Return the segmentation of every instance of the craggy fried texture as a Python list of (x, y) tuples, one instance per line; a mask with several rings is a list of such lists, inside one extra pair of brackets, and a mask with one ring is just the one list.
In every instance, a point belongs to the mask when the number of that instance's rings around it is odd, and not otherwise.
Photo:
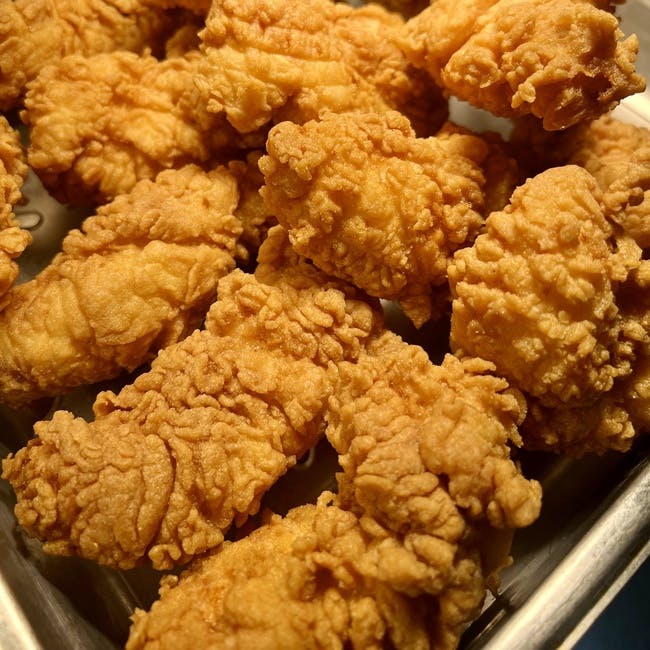
[[(388, 647), (416, 650), (430, 648), (432, 631), (440, 627), (436, 598), (401, 592), (394, 587), (392, 569), (401, 571), (404, 575), (421, 573), (423, 569), (412, 550), (405, 547), (387, 530), (367, 530), (364, 522), (352, 514), (326, 502), (325, 497), (316, 505), (307, 505), (291, 510), (285, 518), (276, 517), (244, 539), (225, 545), (219, 552), (197, 562), (178, 579), (174, 577), (165, 578), (160, 597), (148, 613), (136, 610), (126, 650), (161, 650), (183, 647), (292, 648), (353, 648), (361, 650), (378, 650)], [(483, 596), (473, 559), (458, 560), (458, 565), (441, 572), (438, 591), (455, 595), (460, 609)], [(467, 594), (449, 585), (455, 580), (476, 587), (475, 593)], [(434, 646), (443, 650), (453, 646), (440, 644)]]
[[(118, 568), (130, 567), (148, 558), (156, 568), (169, 568), (222, 543), (224, 530), (258, 510), (261, 497), (321, 436), (327, 399), (332, 389), (329, 372), (334, 364), (357, 357), (364, 339), (378, 327), (379, 313), (362, 300), (346, 298), (344, 292), (305, 281), (302, 289), (287, 283), (269, 286), (237, 269), (219, 283), (219, 298), (207, 316), (205, 330), (197, 331), (180, 343), (163, 349), (147, 371), (119, 393), (103, 392), (95, 400), (95, 422), (89, 423), (67, 412), (57, 411), (51, 421), (36, 423), (36, 439), (3, 463), (3, 476), (11, 482), (19, 499), (15, 514), (26, 530), (44, 540), (46, 552), (80, 555)], [(270, 276), (283, 277), (280, 269), (269, 268)]]
[[(266, 648), (382, 648), (390, 638), (394, 647), (427, 648), (427, 615), (434, 616), (433, 605), (398, 593), (378, 575), (369, 575), (377, 561), (377, 545), (355, 516), (322, 501), (317, 505), (307, 505), (293, 510), (283, 519), (276, 517), (245, 539), (225, 545), (220, 552), (198, 562), (180, 578), (167, 578), (161, 592), (163, 598), (154, 604), (150, 613), (136, 612), (127, 649), (168, 648), (195, 644), (199, 647), (218, 647), (222, 646)], [(399, 557), (400, 564), (405, 565), (405, 557)]]
[(373, 296), (398, 300), (409, 317), (420, 326), (434, 313), (434, 287), (445, 286), (447, 265), (454, 251), (471, 240), (481, 228), (484, 178), (480, 165), (487, 155), (487, 146), (481, 139), (467, 135), (449, 134), (442, 138), (417, 139), (406, 118), (395, 112), (380, 114), (363, 113), (327, 114), (319, 121), (312, 121), (300, 126), (286, 121), (272, 128), (267, 143), (267, 156), (261, 159), (260, 167), (265, 177), (264, 200), (268, 208), (286, 229), (296, 250), (326, 272), (351, 282)]
[(213, 4), (202, 35), (207, 62), (202, 70), (202, 86), (209, 99), (209, 110), (226, 113), (230, 123), (243, 133), (256, 130), (268, 122), (288, 120), (300, 123), (316, 118), (324, 110), (343, 112), (351, 110), (382, 111), (400, 109), (410, 118), (419, 134), (429, 135), (442, 124), (447, 115), (447, 106), (438, 87), (411, 67), (396, 42), (403, 28), (403, 19), (375, 5), (358, 8), (328, 0), (304, 0), (298, 3), (287, 0), (217, 0)]
[(540, 486), (523, 478), (510, 458), (507, 442), (519, 442), (516, 425), (523, 415), (523, 401), (508, 391), (506, 381), (489, 376), (490, 364), (477, 360), (460, 361), (449, 355), (441, 368), (431, 363), (422, 349), (407, 344), (394, 334), (386, 333), (373, 339), (357, 361), (340, 363), (337, 383), (328, 403), (328, 436), (341, 454), (340, 496), (324, 494), (316, 504), (295, 508), (284, 518), (277, 517), (245, 538), (228, 544), (195, 564), (184, 575), (164, 579), (160, 598), (148, 612), (136, 611), (127, 650), (191, 647), (244, 647), (267, 648), (455, 648), (466, 623), (478, 614), (485, 595), (487, 577), (506, 564), (512, 527), (530, 524), (540, 512)]
[(88, 55), (119, 50), (141, 52), (149, 48), (159, 51), (164, 40), (174, 28), (175, 17), (160, 10), (146, 7), (144, 3), (134, 0), (0, 0), (0, 110), (6, 111), (19, 105), (28, 82), (35, 78), (42, 67), (72, 53)]
[(550, 167), (568, 164), (575, 164), (583, 167), (595, 177), (605, 195), (603, 200), (612, 213), (612, 217), (643, 249), (650, 248), (650, 128), (623, 122), (612, 115), (607, 114), (595, 120), (575, 126), (563, 132), (551, 133), (544, 131), (533, 121), (526, 119), (517, 122), (510, 137), (523, 167), (532, 175)]
[(471, 135), (476, 138), (480, 138), (487, 144), (487, 154), (481, 165), (485, 179), (483, 187), (484, 200), (483, 205), (483, 213), (486, 217), (493, 211), (503, 209), (508, 203), (513, 191), (525, 180), (525, 173), (520, 165), (516, 150), (499, 133), (491, 131), (477, 133), (448, 120), (436, 134), (436, 138), (443, 138), (450, 135), (457, 134)]
[(0, 115), (0, 311), (6, 303), (6, 294), (18, 276), (18, 267), (15, 260), (31, 242), (31, 235), (25, 230), (21, 229), (13, 212), (13, 207), (21, 198), (21, 188), (27, 174), (27, 168), (19, 135), (4, 117)]
[(427, 70), (449, 93), (500, 116), (513, 117), (532, 114), (541, 119), (546, 130), (557, 130), (596, 117), (612, 109), (623, 97), (645, 90), (645, 79), (633, 70), (639, 44), (635, 35), (623, 40), (616, 17), (606, 10), (586, 0), (438, 0), (409, 21), (403, 47), (414, 66)]
[(243, 227), (233, 214), (238, 202), (237, 182), (224, 167), (208, 173), (193, 165), (182, 169), (162, 171), (155, 181), (141, 180), (129, 194), (120, 196), (84, 222), (81, 230), (72, 230), (64, 240), (61, 252), (35, 279), (17, 286), (8, 294), (6, 307), (0, 314), (0, 401), (17, 408), (45, 395), (60, 394), (72, 388), (116, 376), (125, 369), (132, 370), (150, 358), (157, 350), (178, 340), (198, 326), (215, 296), (218, 279), (234, 268), (236, 244)]
[(567, 162), (582, 166), (594, 176), (605, 194), (604, 201), (612, 213), (613, 217), (642, 248), (650, 248), (650, 129), (625, 123), (607, 115), (587, 125), (580, 127), (567, 136), (567, 146), (570, 152)]
[(29, 86), (22, 118), (30, 127), (29, 163), (53, 195), (63, 203), (102, 203), (130, 190), (138, 180), (152, 177), (166, 168), (180, 167), (190, 162), (205, 163), (240, 148), (263, 145), (264, 134), (253, 134), (243, 137), (236, 133), (223, 116), (208, 113), (193, 80), (202, 57), (196, 51), (160, 62), (150, 55), (139, 56), (125, 51), (87, 57), (72, 55), (51, 66), (47, 66)]
[(339, 380), (330, 402), (327, 436), (339, 454), (343, 473), (339, 478), (340, 501), (354, 509), (356, 504), (368, 516), (395, 532), (410, 530), (414, 533), (436, 537), (452, 544), (461, 543), (471, 522), (485, 521), (497, 529), (510, 529), (530, 525), (539, 515), (541, 488), (536, 482), (526, 480), (510, 456), (510, 444), (518, 446), (522, 443), (517, 428), (526, 413), (525, 401), (517, 391), (510, 390), (506, 381), (494, 375), (494, 364), (482, 360), (469, 358), (461, 360), (447, 354), (441, 366), (434, 365), (420, 347), (406, 343), (398, 335), (388, 332), (370, 343), (358, 363), (343, 364), (339, 369)]
[[(451, 346), (460, 355), (478, 356), (494, 362), (497, 373), (525, 392), (537, 404), (551, 411), (589, 407), (603, 408), (602, 398), (629, 375), (647, 332), (633, 324), (617, 303), (617, 291), (640, 264), (641, 251), (637, 245), (613, 225), (594, 177), (576, 165), (547, 170), (516, 190), (507, 209), (492, 214), (486, 221), (486, 233), (479, 236), (472, 247), (458, 252), (448, 270), (454, 300), (452, 306)], [(587, 432), (578, 442), (571, 433), (564, 442), (562, 429), (558, 428), (550, 448), (578, 454), (588, 450), (602, 451), (601, 436)], [(630, 428), (619, 427), (619, 436), (607, 435), (607, 445), (616, 448), (630, 447)], [(525, 437), (527, 446), (536, 446), (532, 438)]]
[(386, 562), (387, 583), (402, 593), (428, 593), (436, 596), (438, 601), (431, 646), (454, 648), (466, 623), (476, 615), (484, 596), (488, 576), (503, 567), (513, 529), (531, 524), (539, 515), (542, 491), (538, 482), (526, 480), (510, 457), (510, 444), (521, 444), (517, 426), (525, 414), (525, 402), (519, 393), (509, 390), (507, 382), (490, 374), (495, 366), (478, 359), (459, 360), (448, 354), (440, 367), (432, 364), (422, 349), (406, 343), (390, 332), (371, 342), (357, 364), (342, 364), (338, 383), (330, 401), (327, 436), (340, 455), (339, 502), (381, 530), (401, 538), (401, 545), (415, 557), (417, 567), (407, 571), (398, 561)]
[(616, 300), (623, 322), (624, 338), (634, 342), (634, 358), (630, 374), (614, 381), (612, 389), (592, 403), (581, 407), (562, 406), (551, 409), (534, 400), (530, 400), (530, 413), (521, 431), (528, 446), (546, 449), (559, 447), (570, 454), (578, 456), (587, 451), (601, 453), (611, 449), (627, 451), (638, 434), (650, 431), (650, 262), (642, 261), (640, 265), (632, 271), (616, 293)]

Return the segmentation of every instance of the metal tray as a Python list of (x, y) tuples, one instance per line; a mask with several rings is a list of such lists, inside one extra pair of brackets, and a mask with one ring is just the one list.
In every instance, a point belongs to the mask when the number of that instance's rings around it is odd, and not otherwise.
[[(466, 631), (461, 642), (462, 650), (571, 648), (650, 553), (650, 442), (645, 436), (630, 452), (571, 460), (540, 453), (522, 454), (524, 473), (543, 482), (545, 507), (538, 522), (516, 534), (512, 552), (515, 563), (503, 572), (498, 597), (489, 596), (480, 617)], [(80, 559), (46, 556), (37, 541), (27, 538), (15, 522), (13, 514), (14, 498), (10, 485), (0, 479), (0, 646), (1, 650), (117, 650), (127, 639), (131, 613), (135, 607), (148, 608), (156, 598), (160, 574), (146, 567), (125, 571), (114, 571)], [(30, 176), (24, 190), (30, 201), (17, 210), (23, 225), (31, 229), (35, 241), (21, 258), (21, 280), (33, 277), (58, 249), (65, 232), (79, 224), (85, 213), (68, 210), (49, 197), (34, 176)], [(82, 388), (46, 407), (19, 413), (0, 406), (0, 458), (24, 445), (32, 434), (32, 422), (47, 416), (53, 408), (65, 408), (88, 418), (95, 389)], [(308, 478), (309, 494), (301, 490), (300, 500), (316, 496), (328, 484), (336, 459), (325, 443), (283, 479), (266, 498), (266, 505), (280, 511), (294, 505), (288, 484)], [(642, 44), (637, 69), (650, 74), (650, 0), (636, 0), (618, 8), (625, 34), (636, 32)], [(616, 111), (622, 119), (650, 126), (650, 91), (627, 99)], [(472, 118), (490, 124), (487, 115), (475, 114)], [(109, 382), (99, 388), (119, 388), (118, 382)], [(457, 106), (453, 110), (462, 111), (467, 107)]]

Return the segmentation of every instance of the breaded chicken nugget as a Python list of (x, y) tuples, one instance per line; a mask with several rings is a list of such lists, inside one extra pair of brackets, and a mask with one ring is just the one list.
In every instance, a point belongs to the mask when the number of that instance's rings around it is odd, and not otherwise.
[(19, 105), (28, 82), (35, 78), (42, 68), (70, 54), (90, 55), (118, 50), (141, 52), (148, 49), (161, 50), (161, 45), (174, 28), (175, 17), (160, 10), (147, 7), (146, 3), (135, 0), (0, 0), (0, 110), (6, 111)]
[(219, 545), (233, 522), (240, 523), (258, 510), (262, 495), (322, 436), (334, 365), (358, 356), (364, 340), (380, 326), (380, 311), (328, 284), (315, 284), (295, 268), (285, 272), (275, 258), (268, 270), (269, 277), (281, 278), (286, 272), (293, 280), (272, 287), (237, 269), (219, 282), (219, 298), (208, 314), (204, 330), (198, 330), (181, 342), (163, 349), (147, 371), (117, 394), (101, 392), (94, 405), (95, 420), (91, 423), (59, 410), (50, 421), (36, 423), (36, 439), (3, 463), (3, 476), (11, 482), (19, 499), (15, 515), (28, 532), (44, 540), (46, 552), (80, 555), (114, 567), (128, 568), (148, 559), (156, 568), (169, 568)]
[[(494, 363), (497, 372), (526, 393), (532, 402), (551, 410), (594, 407), (631, 373), (648, 332), (633, 324), (617, 300), (618, 292), (641, 265), (641, 251), (632, 238), (622, 233), (612, 222), (595, 179), (581, 167), (568, 166), (546, 170), (516, 190), (508, 207), (489, 216), (486, 223), (486, 232), (478, 237), (472, 247), (457, 252), (448, 272), (453, 296), (451, 338), (452, 349), (458, 354), (482, 357)], [(566, 447), (576, 454), (591, 447), (588, 434), (577, 441), (568, 433)], [(620, 440), (610, 436), (609, 446), (630, 446), (630, 430), (619, 427)], [(552, 448), (564, 449), (562, 428), (558, 428)], [(602, 449), (598, 436), (594, 435), (593, 449)], [(524, 440), (533, 447), (531, 436)]]
[(0, 401), (17, 408), (43, 396), (64, 393), (74, 387), (114, 377), (124, 370), (132, 370), (151, 358), (159, 349), (176, 341), (199, 325), (215, 296), (217, 280), (235, 267), (236, 244), (243, 228), (233, 213), (238, 203), (237, 180), (223, 167), (208, 173), (192, 165), (163, 172), (153, 181), (141, 180), (131, 192), (104, 206), (84, 222), (81, 230), (72, 230), (63, 241), (62, 250), (47, 267), (32, 280), (19, 285), (7, 294), (7, 305), (0, 315)]
[(346, 647), (361, 650), (380, 650), (387, 647), (414, 650), (436, 647), (444, 650), (456, 648), (458, 623), (477, 613), (485, 593), (477, 553), (440, 553), (436, 585), (434, 594), (422, 594), (419, 589), (404, 593), (394, 581), (396, 570), (405, 578), (427, 571), (414, 550), (392, 532), (375, 526), (371, 531), (362, 519), (334, 505), (326, 504), (326, 495), (316, 504), (294, 508), (285, 518), (275, 517), (244, 539), (225, 544), (219, 551), (195, 563), (179, 578), (164, 578), (160, 598), (147, 613), (136, 609), (126, 650), (169, 650), (180, 647), (225, 647), (309, 649)]
[(222, 116), (208, 113), (193, 82), (202, 55), (195, 51), (183, 56), (160, 61), (149, 55), (140, 56), (127, 52), (117, 52), (86, 57), (73, 54), (45, 68), (29, 86), (22, 118), (30, 130), (28, 161), (47, 189), (62, 203), (79, 204), (101, 204), (129, 191), (139, 179), (155, 177), (161, 170), (180, 167), (190, 162), (208, 163), (242, 148), (263, 145), (265, 134), (254, 134), (244, 137), (235, 132)]
[(616, 17), (607, 10), (608, 3), (584, 0), (437, 0), (408, 22), (403, 47), (409, 59), (415, 66), (426, 70), (449, 93), (500, 116), (513, 117), (531, 114), (542, 120), (545, 130), (558, 130), (599, 116), (610, 110), (624, 97), (645, 90), (645, 79), (634, 70), (639, 41), (634, 35), (624, 39)]
[(254, 131), (270, 121), (290, 120), (298, 123), (317, 118), (323, 109), (338, 112), (354, 110), (377, 111), (400, 110), (410, 117), (417, 132), (427, 136), (438, 129), (447, 116), (447, 105), (436, 85), (409, 64), (396, 42), (403, 28), (403, 19), (375, 5), (355, 8), (328, 0), (304, 0), (298, 3), (284, 0), (218, 0), (213, 3), (202, 34), (206, 62), (202, 69), (202, 86), (209, 99), (209, 110), (224, 112), (231, 124), (243, 132)]
[[(326, 114), (320, 121), (311, 121), (301, 126), (286, 121), (272, 128), (267, 143), (267, 155), (260, 160), (260, 167), (265, 177), (265, 185), (262, 191), (266, 205), (288, 232), (292, 244), (298, 253), (310, 259), (321, 269), (354, 284), (375, 297), (399, 301), (405, 312), (419, 326), (440, 310), (434, 301), (446, 306), (447, 266), (454, 251), (472, 241), (483, 224), (484, 177), (481, 165), (489, 153), (485, 141), (471, 135), (447, 134), (440, 138), (417, 139), (408, 120), (396, 112), (381, 114), (362, 113)], [(433, 295), (438, 287), (442, 288), (444, 300)]]
[(479, 612), (489, 580), (507, 563), (512, 529), (532, 523), (540, 511), (540, 485), (523, 477), (510, 457), (508, 442), (519, 443), (516, 426), (526, 404), (500, 379), (489, 376), (490, 364), (477, 360), (460, 361), (449, 355), (441, 366), (434, 366), (423, 351), (389, 332), (371, 338), (357, 361), (342, 362), (328, 407), (328, 437), (340, 453), (339, 496), (323, 494), (316, 504), (292, 509), (285, 518), (276, 517), (244, 539), (228, 542), (180, 576), (164, 579), (160, 598), (148, 612), (136, 611), (127, 648), (131, 650), (184, 646), (215, 647), (227, 644), (259, 648), (429, 648), (454, 649), (465, 626)]

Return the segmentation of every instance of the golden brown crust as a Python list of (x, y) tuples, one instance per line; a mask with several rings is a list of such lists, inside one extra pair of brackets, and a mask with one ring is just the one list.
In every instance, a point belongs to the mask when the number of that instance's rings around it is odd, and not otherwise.
[[(615, 414), (602, 400), (632, 373), (637, 355), (642, 348), (644, 335), (618, 297), (624, 282), (630, 282), (641, 263), (641, 251), (631, 238), (620, 233), (608, 219), (608, 212), (594, 177), (576, 165), (547, 170), (517, 189), (507, 209), (492, 214), (486, 221), (486, 232), (478, 237), (472, 247), (458, 252), (448, 270), (453, 294), (451, 340), (454, 351), (491, 360), (496, 366), (497, 372), (531, 397), (531, 415), (525, 441), (530, 446), (537, 446), (536, 438), (546, 438), (548, 447), (580, 454), (587, 450), (602, 451), (604, 445), (627, 449), (634, 435), (628, 417), (618, 409)], [(610, 412), (602, 434), (594, 430), (590, 440), (588, 422), (602, 421), (597, 412)], [(535, 432), (545, 412), (557, 422), (546, 427), (553, 433)], [(575, 409), (592, 410), (595, 420), (583, 417)], [(570, 422), (586, 425), (579, 436)], [(566, 434), (557, 424), (561, 419), (566, 425)]]
[(403, 24), (402, 18), (375, 5), (355, 9), (344, 3), (336, 3), (329, 0), (309, 0), (300, 2), (260, 0), (221, 0), (213, 4), (202, 35), (207, 62), (202, 71), (202, 86), (209, 99), (209, 108), (217, 112), (224, 111), (230, 123), (243, 133), (255, 130), (270, 121), (290, 120), (298, 123), (317, 118), (323, 110), (342, 112), (353, 110), (380, 111), (399, 109), (412, 119), (415, 129), (427, 136), (441, 125), (447, 114), (447, 107), (438, 88), (423, 75), (413, 71), (397, 43)]
[(160, 51), (163, 43), (174, 27), (175, 17), (155, 8), (149, 8), (143, 3), (133, 0), (0, 0), (0, 110), (8, 110), (19, 106), (27, 83), (34, 79), (43, 67), (73, 53), (88, 55), (119, 50), (140, 52), (150, 49)]
[(462, 0), (438, 0), (408, 22), (404, 48), (413, 64), (427, 70), (449, 93), (500, 116), (513, 117), (531, 114), (542, 120), (545, 130), (558, 130), (598, 116), (610, 110), (624, 97), (645, 90), (645, 79), (633, 70), (639, 43), (635, 35), (624, 39), (616, 18), (611, 12), (585, 0)]
[(29, 163), (55, 197), (65, 203), (101, 204), (129, 191), (138, 180), (155, 177), (161, 170), (180, 167), (191, 162), (208, 163), (231, 151), (262, 144), (266, 136), (255, 134), (242, 138), (222, 117), (208, 113), (194, 85), (194, 77), (202, 57), (197, 51), (160, 61), (149, 55), (140, 56), (126, 51), (90, 56), (72, 55), (44, 69), (29, 86), (22, 118), (30, 127)]
[(257, 511), (262, 495), (321, 437), (327, 398), (331, 392), (330, 365), (358, 356), (364, 339), (378, 327), (378, 316), (365, 301), (349, 299), (340, 290), (308, 284), (300, 290), (287, 283), (269, 286), (240, 271), (234, 271), (219, 282), (219, 299), (208, 313), (205, 330), (197, 331), (178, 344), (166, 347), (152, 363), (151, 369), (117, 393), (101, 392), (94, 405), (95, 419), (91, 424), (64, 411), (56, 412), (51, 421), (37, 423), (35, 440), (3, 463), (3, 476), (11, 482), (18, 497), (17, 518), (28, 531), (46, 541), (46, 551), (61, 554), (76, 554), (116, 567), (127, 568), (148, 559), (156, 568), (169, 568), (222, 543), (225, 530)]
[(484, 177), (480, 165), (487, 154), (487, 144), (474, 136), (453, 134), (442, 138), (417, 139), (405, 116), (392, 112), (381, 115), (361, 113), (330, 114), (301, 126), (287, 122), (274, 126), (269, 135), (266, 156), (259, 162), (266, 182), (262, 191), (266, 205), (286, 229), (295, 249), (326, 272), (351, 282), (373, 296), (400, 301), (407, 314), (420, 326), (433, 314), (434, 287), (446, 285), (446, 269), (453, 251), (471, 241), (481, 227)]
[(27, 175), (27, 168), (23, 149), (18, 132), (14, 130), (5, 117), (0, 116), (0, 310), (6, 305), (6, 294), (18, 276), (18, 266), (15, 260), (31, 242), (31, 235), (25, 230), (21, 228), (12, 210), (22, 197), (21, 190), (24, 181)]
[(182, 169), (164, 171), (153, 181), (143, 180), (129, 193), (104, 206), (64, 239), (61, 253), (32, 280), (19, 285), (7, 295), (7, 305), (0, 315), (0, 401), (18, 407), (44, 396), (65, 393), (72, 388), (114, 377), (124, 370), (132, 370), (151, 358), (159, 349), (185, 336), (201, 322), (216, 293), (217, 280), (233, 268), (236, 244), (243, 227), (232, 214), (238, 202), (237, 180), (223, 168), (207, 173), (193, 165)]

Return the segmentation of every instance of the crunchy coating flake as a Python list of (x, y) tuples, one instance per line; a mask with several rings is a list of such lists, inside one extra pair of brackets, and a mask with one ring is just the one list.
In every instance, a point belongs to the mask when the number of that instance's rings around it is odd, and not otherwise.
[(373, 296), (398, 300), (411, 319), (420, 325), (432, 316), (434, 287), (446, 286), (446, 268), (454, 251), (471, 241), (482, 225), (484, 175), (480, 166), (487, 154), (488, 147), (481, 139), (468, 135), (448, 134), (440, 138), (417, 139), (405, 116), (391, 112), (380, 115), (362, 113), (330, 114), (301, 126), (288, 122), (272, 127), (267, 143), (268, 155), (259, 162), (266, 181), (262, 193), (266, 205), (288, 232), (294, 248), (326, 272), (351, 282)]
[(153, 177), (163, 169), (180, 167), (191, 162), (207, 163), (234, 150), (263, 144), (265, 136), (257, 133), (242, 138), (227, 122), (224, 117), (207, 112), (193, 81), (202, 56), (197, 52), (161, 61), (149, 55), (140, 56), (125, 51), (91, 56), (71, 55), (43, 69), (37, 78), (30, 83), (21, 117), (30, 128), (29, 163), (53, 195), (63, 203), (92, 204), (103, 203), (122, 193), (128, 192), (138, 180)]
[(541, 119), (546, 130), (558, 130), (606, 113), (624, 97), (645, 90), (645, 79), (634, 70), (639, 41), (634, 35), (624, 39), (616, 17), (606, 10), (607, 3), (583, 0), (438, 0), (408, 22), (403, 46), (412, 64), (428, 71), (449, 93), (500, 116), (513, 117), (532, 114)]
[[(557, 415), (564, 409), (608, 408), (599, 402), (632, 372), (637, 355), (647, 337), (618, 304), (617, 294), (641, 264), (641, 251), (631, 238), (621, 234), (611, 222), (594, 177), (578, 166), (566, 166), (545, 171), (516, 190), (509, 206), (487, 218), (486, 232), (478, 237), (472, 247), (458, 252), (448, 270), (453, 296), (451, 338), (452, 349), (461, 355), (479, 356), (494, 362), (498, 373), (529, 395), (533, 420), (544, 409)], [(545, 435), (551, 449), (570, 449), (574, 455), (590, 447), (588, 431), (580, 435), (580, 445), (573, 443), (578, 436), (556, 428), (552, 436)], [(617, 424), (620, 442), (611, 433), (593, 436), (593, 450), (601, 449), (600, 439), (610, 438), (612, 447), (629, 446), (630, 429)], [(526, 434), (526, 445), (537, 446), (533, 439), (541, 436)]]
[(18, 407), (43, 396), (63, 393), (74, 387), (114, 377), (124, 370), (132, 370), (151, 358), (157, 350), (178, 340), (198, 326), (215, 297), (217, 280), (234, 268), (236, 244), (243, 228), (233, 213), (238, 201), (237, 181), (224, 167), (208, 172), (192, 165), (159, 173), (155, 181), (141, 180), (133, 190), (101, 208), (84, 222), (81, 230), (72, 230), (63, 241), (62, 250), (33, 280), (18, 285), (7, 295), (7, 305), (0, 315), (0, 401)]
[(304, 0), (298, 3), (287, 0), (217, 0), (213, 4), (202, 35), (207, 62), (202, 71), (202, 84), (212, 110), (225, 113), (231, 123), (242, 132), (252, 131), (271, 121), (290, 120), (299, 123), (316, 118), (324, 109), (339, 112), (354, 110), (381, 111), (396, 108), (412, 119), (416, 131), (428, 136), (442, 124), (447, 115), (447, 106), (438, 87), (409, 64), (397, 43), (404, 20), (376, 5), (355, 8), (328, 0)]
[(13, 208), (21, 198), (21, 188), (27, 175), (27, 167), (25, 163), (23, 150), (18, 132), (13, 129), (5, 117), (0, 116), (0, 311), (6, 303), (6, 294), (18, 276), (18, 267), (15, 260), (31, 242), (31, 235), (25, 230), (21, 228), (14, 215)]
[(69, 54), (90, 55), (118, 50), (140, 52), (152, 48), (160, 50), (164, 40), (174, 28), (175, 18), (158, 9), (148, 8), (145, 3), (134, 0), (0, 0), (0, 110), (7, 111), (20, 105), (27, 83), (34, 79), (42, 68)]
[(262, 496), (322, 435), (324, 413), (331, 388), (330, 365), (358, 356), (363, 340), (378, 327), (380, 316), (365, 301), (348, 299), (340, 290), (312, 284), (298, 290), (286, 282), (272, 287), (237, 269), (218, 283), (219, 298), (207, 315), (206, 328), (161, 351), (149, 370), (118, 393), (101, 392), (94, 405), (95, 419), (91, 424), (62, 410), (34, 427), (37, 437), (18, 453), (3, 461), (3, 476), (11, 482), (18, 497), (15, 516), (30, 533), (45, 540), (45, 551), (61, 554), (76, 554), (122, 569), (149, 559), (156, 568), (169, 568), (222, 543), (224, 531), (257, 511)]

